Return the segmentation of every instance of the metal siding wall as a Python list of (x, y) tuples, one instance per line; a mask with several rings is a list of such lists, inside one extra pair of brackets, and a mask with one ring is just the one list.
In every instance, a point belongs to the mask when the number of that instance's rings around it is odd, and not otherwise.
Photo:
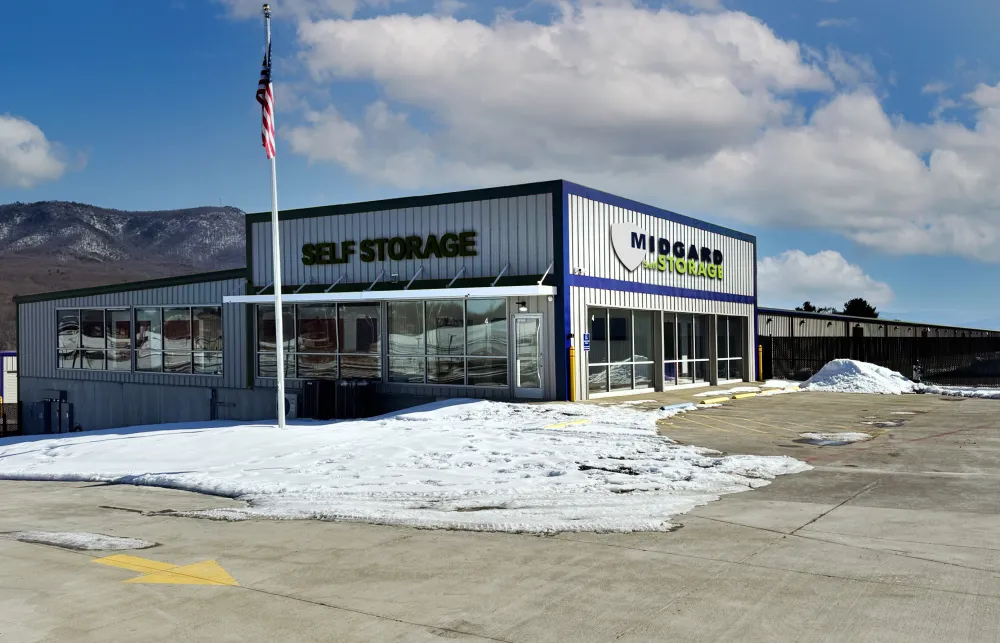
[[(570, 272), (581, 270), (583, 275), (639, 283), (688, 288), (712, 292), (754, 296), (754, 246), (749, 242), (695, 228), (664, 219), (620, 208), (575, 195), (569, 195)], [(611, 239), (610, 225), (618, 222), (631, 222), (655, 237), (668, 239), (671, 243), (682, 240), (687, 247), (692, 244), (720, 250), (724, 256), (725, 278), (721, 280), (695, 277), (671, 272), (645, 269), (641, 266), (630, 273), (615, 255)], [(649, 260), (658, 256), (654, 253), (648, 255)]]
[[(577, 354), (577, 399), (587, 399), (587, 392), (584, 387), (588, 379), (586, 352), (582, 350), (582, 336), (587, 328), (587, 308), (595, 306), (624, 309), (664, 311), (669, 312), (712, 314), (743, 317), (747, 320), (746, 345), (752, 347), (754, 343), (753, 315), (754, 309), (753, 304), (747, 304), (713, 301), (599, 289), (572, 287), (570, 294), (572, 313), (572, 332), (576, 338)], [(755, 347), (748, 356), (747, 375), (755, 379), (757, 355)], [(662, 329), (657, 328), (656, 333), (662, 333)]]
[[(419, 279), (451, 279), (464, 265), (467, 277), (486, 277), (498, 275), (505, 263), (509, 262), (508, 275), (542, 274), (554, 258), (551, 193), (530, 196), (308, 218), (281, 221), (283, 284), (300, 285), (311, 279), (314, 284), (331, 284), (344, 274), (346, 283), (373, 282), (381, 270), (385, 269), (384, 279), (397, 272), (400, 281), (408, 281), (423, 266)], [(370, 263), (360, 262), (360, 243), (363, 239), (415, 235), (422, 236), (476, 230), (477, 257), (465, 257), (375, 261)], [(301, 261), (301, 247), (307, 243), (339, 242), (343, 240), (356, 241), (355, 253), (347, 264), (305, 266)], [(260, 287), (271, 283), (271, 222), (253, 223), (253, 285)]]
[[(222, 304), (223, 296), (245, 294), (245, 279), (231, 279), (219, 281), (41, 302), (26, 303), (19, 306), (21, 377), (49, 378), (60, 381), (75, 380), (217, 388), (244, 388), (246, 379), (245, 349), (246, 333), (245, 316), (241, 305)], [(222, 377), (143, 373), (73, 370), (56, 369), (56, 310), (62, 308), (97, 308), (163, 306), (171, 305), (222, 306), (224, 330), (224, 373)]]

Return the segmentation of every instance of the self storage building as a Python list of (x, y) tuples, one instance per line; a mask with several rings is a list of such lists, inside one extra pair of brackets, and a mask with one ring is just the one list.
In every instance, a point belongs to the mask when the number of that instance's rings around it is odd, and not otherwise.
[[(756, 240), (749, 235), (562, 180), (513, 186), (280, 212), (285, 373), (290, 407), (307, 380), (361, 378), (372, 382), (384, 407), (397, 407), (443, 397), (567, 400), (755, 379)], [(246, 269), (17, 298), (20, 395), (27, 430), (75, 424), (85, 429), (186, 420), (272, 418), (277, 369), (270, 213), (247, 215)]]

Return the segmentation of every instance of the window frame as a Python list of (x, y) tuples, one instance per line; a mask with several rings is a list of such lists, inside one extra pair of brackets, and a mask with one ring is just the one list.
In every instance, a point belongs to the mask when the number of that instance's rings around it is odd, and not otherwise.
[[(588, 334), (590, 330), (591, 316), (597, 311), (603, 311), (605, 335), (604, 343), (607, 362), (590, 362), (588, 350), (587, 369), (587, 387), (588, 395), (620, 394), (626, 391), (644, 391), (655, 390), (655, 370), (657, 362), (655, 356), (650, 356), (649, 360), (635, 361), (636, 352), (635, 335), (635, 312), (642, 312), (652, 314), (652, 329), (655, 347), (656, 325), (656, 310), (619, 308), (611, 306), (588, 306), (586, 312)], [(611, 311), (628, 312), (629, 355), (630, 359), (621, 361), (611, 361), (612, 348)], [(611, 367), (626, 369), (630, 372), (630, 387), (611, 388)], [(648, 386), (636, 388), (636, 366), (653, 365), (653, 375)], [(593, 368), (603, 368), (604, 376), (604, 388), (596, 390), (591, 388), (591, 374)]]
[[(225, 377), (225, 332), (224, 309), (223, 305), (203, 304), (186, 305), (77, 306), (73, 307), (66, 306), (55, 308), (56, 320), (56, 371), (93, 372), (116, 374), (184, 376), (218, 378)], [(103, 321), (105, 347), (101, 349), (104, 354), (103, 368), (66, 367), (61, 365), (59, 353), (63, 350), (58, 345), (60, 314), (67, 311), (75, 311), (77, 320), (78, 347), (69, 350), (80, 353), (87, 349), (82, 345), (82, 311), (102, 311)], [(137, 329), (136, 316), (137, 310), (159, 310), (161, 348), (149, 351), (160, 355), (160, 371), (140, 370), (137, 367), (137, 354), (140, 350), (137, 346), (135, 334)], [(184, 351), (166, 350), (163, 340), (163, 309), (188, 309), (188, 319), (191, 338), (190, 348)], [(194, 309), (218, 310), (220, 331), (220, 350), (195, 350)], [(129, 329), (128, 348), (109, 348), (107, 332), (110, 321), (108, 312), (127, 312)], [(191, 371), (180, 373), (163, 370), (163, 355), (168, 352), (179, 352), (191, 354)], [(195, 356), (199, 354), (218, 355), (222, 361), (219, 373), (195, 373)], [(114, 369), (108, 368), (110, 353), (127, 351), (129, 355), (128, 368)]]

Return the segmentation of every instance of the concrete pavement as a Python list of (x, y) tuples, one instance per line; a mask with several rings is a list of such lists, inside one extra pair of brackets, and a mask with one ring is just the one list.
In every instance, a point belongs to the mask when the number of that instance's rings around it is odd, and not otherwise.
[[(129, 554), (182, 565), (214, 558), (241, 584), (237, 587), (125, 583), (137, 574), (91, 562), (112, 552), (82, 552), (0, 539), (0, 641), (438, 641), (442, 639), (532, 642), (563, 641), (996, 641), (1000, 639), (1000, 436), (996, 401), (801, 393), (740, 401), (670, 419), (660, 430), (678, 440), (735, 453), (787, 454), (812, 462), (814, 471), (781, 478), (766, 488), (729, 496), (675, 519), (684, 527), (670, 534), (566, 534), (546, 537), (421, 530), (341, 523), (254, 521), (231, 523), (173, 517), (155, 512), (233, 505), (233, 501), (167, 490), (74, 483), (0, 483), (0, 530), (87, 531), (147, 539), (161, 544)], [(843, 447), (817, 447), (797, 442), (799, 431), (876, 430), (874, 441)], [(876, 429), (860, 422), (905, 419), (902, 427)]]

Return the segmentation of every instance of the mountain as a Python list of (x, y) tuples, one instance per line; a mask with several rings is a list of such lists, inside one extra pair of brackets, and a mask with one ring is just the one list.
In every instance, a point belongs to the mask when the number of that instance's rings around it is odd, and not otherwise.
[(18, 203), (0, 205), (0, 350), (14, 349), (14, 295), (87, 287), (245, 266), (244, 212), (234, 207), (203, 207), (165, 211), (133, 212), (109, 209), (78, 203), (50, 201), (26, 204)]
[(162, 260), (200, 267), (235, 266), (244, 263), (244, 212), (232, 207), (202, 207), (172, 211), (128, 212), (69, 202), (39, 202), (28, 204), (17, 203), (0, 206), (0, 258), (16, 254), (29, 254), (64, 260), (110, 261), (133, 260)]

